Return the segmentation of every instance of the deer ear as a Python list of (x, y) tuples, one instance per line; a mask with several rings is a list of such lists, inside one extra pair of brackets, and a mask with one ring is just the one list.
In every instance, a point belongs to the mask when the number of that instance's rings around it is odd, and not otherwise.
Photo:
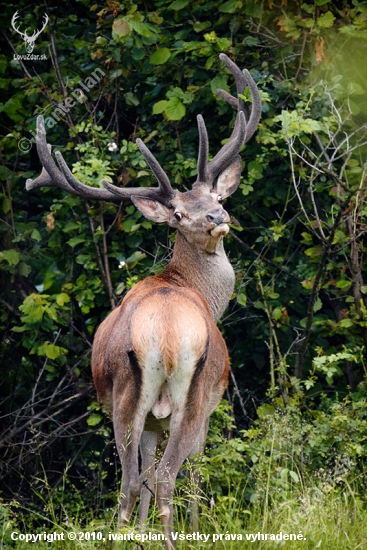
[(240, 182), (240, 178), (242, 165), (240, 157), (236, 156), (234, 160), (229, 167), (224, 170), (218, 177), (215, 192), (222, 196), (223, 199), (233, 194), (236, 190)]
[(153, 221), (159, 223), (164, 222), (168, 223), (170, 216), (170, 210), (166, 207), (157, 201), (134, 196), (132, 196), (131, 199), (133, 203), (146, 218)]

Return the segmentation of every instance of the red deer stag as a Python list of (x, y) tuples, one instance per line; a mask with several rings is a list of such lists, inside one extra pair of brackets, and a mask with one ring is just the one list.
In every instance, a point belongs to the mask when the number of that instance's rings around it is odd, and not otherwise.
[[(203, 451), (210, 415), (218, 404), (226, 387), (229, 367), (227, 348), (216, 324), (226, 308), (234, 288), (234, 272), (224, 250), (223, 238), (228, 232), (229, 216), (220, 203), (237, 189), (240, 179), (241, 161), (238, 155), (243, 145), (253, 134), (260, 120), (261, 100), (256, 85), (248, 71), (241, 71), (224, 53), (221, 58), (234, 77), (238, 94), (242, 94), (248, 85), (252, 99), (251, 115), (246, 123), (244, 101), (218, 89), (218, 94), (238, 110), (232, 135), (219, 152), (208, 162), (208, 137), (203, 118), (198, 116), (199, 146), (196, 181), (188, 192), (180, 192), (172, 188), (168, 176), (141, 140), (136, 140), (141, 152), (158, 181), (158, 187), (121, 189), (102, 179), (104, 189), (92, 188), (81, 183), (71, 173), (60, 152), (55, 153), (60, 171), (52, 159), (51, 147), (47, 145), (42, 117), (38, 118), (37, 149), (44, 169), (38, 179), (26, 181), (27, 190), (42, 186), (55, 186), (84, 198), (117, 201), (129, 198), (145, 217), (156, 222), (165, 222), (177, 231), (172, 259), (162, 273), (139, 282), (100, 326), (95, 337), (92, 356), (92, 371), (98, 397), (112, 415), (117, 448), (123, 468), (123, 477), (120, 524), (124, 524), (130, 520), (137, 497), (141, 491), (139, 519), (142, 524), (147, 518), (150, 495), (142, 480), (147, 477), (150, 490), (155, 485), (156, 497), (166, 539), (166, 549), (174, 548), (172, 499), (177, 474), (184, 460), (189, 456)], [(168, 444), (156, 470), (154, 466), (157, 432), (170, 429)], [(138, 452), (140, 447), (142, 472), (139, 476)]]

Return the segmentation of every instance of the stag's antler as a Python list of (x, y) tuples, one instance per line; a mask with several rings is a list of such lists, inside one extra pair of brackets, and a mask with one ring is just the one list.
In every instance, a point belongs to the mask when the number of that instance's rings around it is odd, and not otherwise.
[[(43, 186), (54, 186), (59, 187), (73, 194), (86, 198), (115, 201), (138, 196), (156, 200), (168, 206), (176, 193), (172, 187), (168, 177), (156, 159), (142, 141), (138, 138), (136, 141), (141, 152), (158, 181), (158, 188), (119, 188), (104, 180), (100, 181), (106, 189), (94, 188), (79, 182), (73, 175), (64, 160), (60, 152), (55, 153), (60, 170), (56, 166), (51, 155), (51, 146), (47, 145), (43, 117), (39, 116), (37, 120), (37, 149), (43, 168), (41, 175), (35, 180), (27, 180), (26, 185), (27, 190)], [(243, 100), (232, 96), (223, 90), (218, 89), (217, 93), (230, 104), (237, 107), (238, 112), (234, 128), (231, 136), (227, 142), (209, 163), (208, 160), (209, 145), (207, 132), (202, 115), (198, 115), (199, 142), (198, 163), (198, 177), (193, 186), (206, 185), (212, 188), (214, 179), (234, 161), (243, 145), (253, 134), (258, 124), (261, 114), (261, 99), (256, 84), (247, 70), (242, 71), (224, 54), (220, 54), (220, 58), (229, 69), (234, 77), (236, 84), (237, 94), (243, 94), (247, 85), (250, 89), (252, 100), (251, 114), (247, 123), (245, 116), (245, 105)]]
[(72, 194), (78, 195), (84, 198), (114, 201), (119, 201), (136, 196), (148, 198), (159, 201), (164, 204), (168, 204), (175, 194), (175, 190), (171, 186), (170, 181), (161, 166), (141, 140), (137, 138), (137, 143), (144, 157), (157, 179), (159, 184), (157, 188), (144, 188), (140, 187), (123, 189), (115, 186), (104, 180), (100, 181), (106, 189), (96, 188), (84, 184), (75, 178), (68, 167), (61, 153), (58, 150), (55, 154), (60, 170), (57, 167), (51, 155), (51, 146), (47, 144), (43, 116), (37, 117), (37, 137), (36, 142), (38, 154), (43, 167), (41, 175), (34, 180), (28, 179), (26, 182), (26, 189), (29, 190), (39, 187), (46, 186), (51, 186), (58, 187)]
[(198, 173), (196, 185), (204, 184), (212, 187), (213, 181), (221, 172), (227, 168), (238, 154), (243, 145), (249, 140), (255, 131), (261, 116), (261, 98), (257, 87), (249, 72), (245, 68), (242, 72), (236, 64), (231, 61), (223, 52), (219, 57), (225, 64), (231, 72), (235, 80), (237, 94), (243, 94), (247, 86), (249, 87), (252, 99), (252, 103), (251, 114), (248, 122), (246, 122), (244, 101), (240, 97), (236, 98), (221, 89), (217, 89), (217, 94), (230, 104), (238, 109), (238, 113), (232, 135), (226, 143), (208, 164), (208, 152), (209, 148), (208, 137), (204, 121), (200, 114), (198, 118), (199, 144), (198, 165), (197, 163)]

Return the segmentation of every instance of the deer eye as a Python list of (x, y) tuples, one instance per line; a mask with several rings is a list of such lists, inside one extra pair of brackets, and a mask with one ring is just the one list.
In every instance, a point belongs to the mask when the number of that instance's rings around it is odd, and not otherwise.
[(223, 200), (222, 196), (219, 195), (217, 198), (218, 201), (221, 205), (223, 201)]
[(182, 219), (182, 215), (181, 213), (177, 211), (177, 212), (174, 213), (174, 217), (179, 221)]

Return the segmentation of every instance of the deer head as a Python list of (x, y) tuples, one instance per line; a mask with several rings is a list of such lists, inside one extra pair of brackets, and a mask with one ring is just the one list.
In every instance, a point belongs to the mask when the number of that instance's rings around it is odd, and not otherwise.
[(141, 140), (137, 139), (138, 147), (159, 183), (158, 187), (138, 188), (120, 188), (105, 180), (101, 182), (105, 189), (90, 187), (77, 180), (68, 167), (61, 153), (57, 151), (55, 155), (59, 167), (58, 169), (51, 155), (51, 146), (47, 145), (43, 118), (39, 116), (37, 122), (37, 149), (43, 168), (41, 175), (34, 180), (27, 180), (25, 187), (29, 190), (42, 186), (55, 186), (86, 199), (95, 199), (111, 201), (121, 201), (130, 198), (144, 216), (156, 222), (165, 222), (170, 226), (177, 229), (189, 241), (207, 252), (214, 252), (218, 240), (228, 232), (229, 217), (221, 205), (223, 199), (229, 196), (237, 189), (240, 179), (241, 161), (238, 155), (242, 147), (252, 136), (258, 124), (261, 113), (261, 100), (256, 84), (247, 70), (242, 71), (224, 54), (220, 54), (220, 58), (232, 73), (236, 82), (237, 94), (243, 94), (247, 85), (250, 89), (252, 100), (251, 116), (246, 122), (244, 101), (218, 89), (217, 93), (232, 106), (237, 107), (237, 116), (232, 134), (226, 143), (209, 163), (208, 159), (209, 147), (208, 135), (202, 115), (197, 116), (199, 135), (199, 148), (197, 166), (197, 178), (190, 191), (181, 192), (172, 188), (169, 178), (153, 155)]
[(35, 42), (40, 34), (45, 28), (47, 24), (49, 19), (47, 14), (44, 15), (44, 22), (42, 27), (39, 31), (35, 30), (31, 36), (27, 36), (26, 32), (21, 32), (15, 25), (19, 16), (17, 10), (15, 14), (14, 14), (11, 22), (13, 29), (21, 35), (25, 43), (27, 52), (32, 53), (34, 48)]

